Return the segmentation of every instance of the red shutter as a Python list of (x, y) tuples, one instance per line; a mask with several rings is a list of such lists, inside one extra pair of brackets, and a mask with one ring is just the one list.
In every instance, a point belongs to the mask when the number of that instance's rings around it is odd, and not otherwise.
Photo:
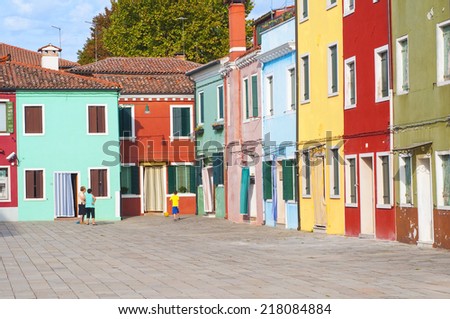
[(42, 107), (40, 106), (26, 106), (25, 109), (25, 133), (31, 134), (42, 133), (43, 133), (42, 114)]
[(96, 107), (94, 106), (89, 106), (88, 109), (88, 127), (89, 125), (88, 132), (91, 133), (97, 133), (97, 120)]
[(35, 176), (36, 194), (35, 192), (36, 197), (34, 198), (43, 198), (43, 187), (44, 189), (43, 180), (43, 171), (35, 171)]
[(34, 198), (34, 171), (27, 171), (25, 172), (26, 186), (26, 198)]
[(103, 169), (98, 171), (99, 173), (99, 195), (97, 196), (106, 197), (108, 193), (107, 185), (108, 187), (107, 178), (107, 170), (105, 169)]
[(90, 171), (90, 187), (94, 196), (99, 196), (99, 177), (98, 170), (93, 169), (93, 170)]
[(105, 107), (103, 106), (97, 106), (97, 133), (105, 133), (106, 131), (105, 111)]

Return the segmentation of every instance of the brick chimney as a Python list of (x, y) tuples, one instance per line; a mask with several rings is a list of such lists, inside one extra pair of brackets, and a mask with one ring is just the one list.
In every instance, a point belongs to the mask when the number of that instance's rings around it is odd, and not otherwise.
[(246, 32), (245, 9), (245, 5), (244, 7), (245, 0), (227, 0), (225, 1), (229, 6), (229, 31), (230, 61), (234, 61), (246, 51)]
[(42, 54), (41, 61), (41, 67), (54, 70), (59, 70), (59, 53), (63, 50), (51, 44), (47, 45), (37, 50)]

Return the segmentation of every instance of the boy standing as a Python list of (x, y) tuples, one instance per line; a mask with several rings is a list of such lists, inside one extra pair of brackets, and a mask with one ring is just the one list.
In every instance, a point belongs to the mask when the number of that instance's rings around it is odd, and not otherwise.
[(178, 216), (179, 212), (179, 196), (177, 195), (177, 191), (174, 191), (173, 195), (171, 196), (169, 200), (172, 202), (172, 212), (174, 221), (178, 220), (181, 218)]
[(86, 224), (89, 225), (89, 220), (91, 217), (92, 215), (92, 225), (96, 225), (95, 220), (95, 203), (96, 199), (94, 195), (92, 193), (92, 189), (89, 188), (85, 197), (86, 205), (85, 203), (86, 209)]

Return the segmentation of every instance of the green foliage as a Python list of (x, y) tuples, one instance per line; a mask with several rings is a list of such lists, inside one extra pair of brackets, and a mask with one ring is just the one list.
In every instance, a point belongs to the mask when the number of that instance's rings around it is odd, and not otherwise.
[[(129, 57), (136, 56), (161, 57), (173, 56), (184, 52), (187, 60), (203, 63), (225, 56), (228, 52), (228, 6), (221, 0), (112, 0), (112, 10), (106, 9), (105, 14), (100, 15), (105, 20), (99, 33), (98, 46), (105, 50), (105, 55)], [(80, 64), (85, 61), (92, 60), (92, 45), (93, 41), (92, 36), (78, 54)], [(253, 7), (253, 1), (248, 1), (245, 12), (249, 13)], [(100, 20), (99, 15), (94, 19), (94, 23)]]

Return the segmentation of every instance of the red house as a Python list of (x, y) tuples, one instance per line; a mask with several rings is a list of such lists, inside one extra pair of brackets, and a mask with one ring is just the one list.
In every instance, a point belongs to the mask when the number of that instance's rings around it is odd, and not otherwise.
[(180, 196), (180, 213), (185, 214), (196, 214), (196, 181), (194, 131), (194, 83), (184, 74), (200, 64), (176, 58), (127, 58), (115, 57), (72, 69), (71, 72), (97, 77), (121, 84), (122, 88), (119, 105), (120, 152), (117, 144), (117, 165), (121, 165), (122, 216), (135, 216), (150, 212), (171, 212), (170, 196), (176, 189)]
[(392, 145), (392, 137), (389, 130), (392, 119), (391, 100), (392, 92), (390, 62), (391, 51), (389, 42), (390, 24), (388, 0), (370, 1), (357, 1), (343, 0), (344, 75), (345, 79), (344, 118), (345, 145), (344, 150), (346, 196), (345, 201), (345, 231), (348, 236), (364, 236), (395, 240), (395, 216), (393, 192)]

